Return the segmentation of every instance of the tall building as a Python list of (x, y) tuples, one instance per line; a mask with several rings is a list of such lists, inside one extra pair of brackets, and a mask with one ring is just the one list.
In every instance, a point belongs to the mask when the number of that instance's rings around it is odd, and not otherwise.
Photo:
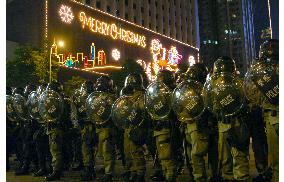
[(252, 5), (251, 0), (199, 0), (199, 19), (200, 41), (200, 53), (202, 61), (206, 63), (211, 68), (217, 57), (222, 56), (228, 56), (232, 57), (235, 61), (238, 69), (241, 73), (245, 73), (248, 65), (255, 56), (254, 34), (253, 23), (253, 18)]
[(196, 47), (199, 47), (199, 41), (198, 18), (198, 9), (197, 0), (132, 0), (76, 0), (78, 1), (118, 17), (152, 30), (159, 33), (178, 40)]
[(261, 44), (262, 43), (266, 40), (271, 38), (279, 39), (279, 1), (277, 0), (252, 0), (253, 7), (254, 21), (255, 42), (255, 47), (257, 55), (256, 56), (258, 57), (259, 48)]

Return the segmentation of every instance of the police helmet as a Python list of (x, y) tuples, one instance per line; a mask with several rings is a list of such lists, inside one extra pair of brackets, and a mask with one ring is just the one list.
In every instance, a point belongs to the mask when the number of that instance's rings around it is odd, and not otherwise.
[(157, 77), (157, 81), (161, 81), (162, 82), (170, 88), (173, 89), (175, 86), (175, 78), (174, 73), (168, 70), (164, 69), (165, 70), (160, 70), (158, 73)]
[(108, 76), (102, 76), (98, 78), (95, 85), (94, 86), (94, 90), (96, 91), (109, 92), (113, 92), (114, 84), (113, 85), (113, 80)]
[(86, 90), (88, 94), (89, 93), (92, 93), (94, 90), (93, 85), (94, 83), (93, 82), (88, 80), (89, 81), (84, 81), (86, 82), (82, 83), (81, 88), (81, 90)]
[(17, 94), (24, 95), (24, 89), (22, 87), (18, 87), (13, 90), (13, 94)]
[(48, 83), (46, 90), (52, 90), (59, 93), (63, 91), (63, 87), (60, 83), (56, 81), (52, 81), (51, 83)]
[(260, 45), (259, 57), (261, 60), (278, 61), (279, 59), (279, 40), (275, 39), (271, 39), (264, 42), (264, 43)]
[(141, 74), (136, 73), (132, 73), (128, 75), (125, 80), (124, 87), (128, 86), (128, 85), (134, 88), (134, 89), (141, 90), (139, 89), (144, 89), (143, 82), (143, 78)]
[(27, 97), (28, 97), (28, 96), (31, 92), (36, 90), (36, 86), (31, 84), (30, 84), (26, 86), (24, 90), (24, 96)]
[(133, 90), (134, 90), (132, 86), (130, 85), (126, 85), (128, 86), (123, 87), (120, 92), (120, 96), (126, 95), (130, 95), (133, 94)]
[(186, 73), (186, 76), (190, 79), (197, 81), (201, 83), (205, 83), (208, 72), (208, 68), (204, 65), (206, 64), (201, 63), (197, 63), (189, 67)]
[(223, 57), (219, 57), (214, 63), (213, 70), (213, 74), (224, 72), (230, 73), (234, 73), (236, 72), (236, 68), (235, 61), (231, 58), (227, 56), (221, 56)]

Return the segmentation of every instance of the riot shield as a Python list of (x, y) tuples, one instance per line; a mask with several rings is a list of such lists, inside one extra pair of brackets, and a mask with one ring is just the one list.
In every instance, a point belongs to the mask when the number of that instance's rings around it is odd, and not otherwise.
[(27, 105), (29, 114), (31, 117), (31, 118), (35, 119), (40, 123), (44, 123), (44, 122), (41, 117), (39, 111), (39, 96), (40, 96), (38, 92), (34, 91), (30, 93), (27, 100)]
[(148, 113), (149, 113), (153, 120), (163, 120), (168, 117), (171, 110), (171, 91), (164, 83), (160, 82), (153, 82), (147, 87), (145, 95), (145, 106)]
[(245, 101), (245, 96), (243, 90), (243, 82), (239, 77), (229, 73), (221, 73), (219, 74), (213, 74), (207, 81), (204, 86), (203, 93), (204, 102), (206, 106), (209, 110), (215, 114), (220, 114), (226, 117), (234, 115), (240, 111)]
[(184, 81), (177, 86), (173, 93), (172, 98), (172, 107), (178, 118), (180, 122), (189, 122), (190, 124), (190, 121), (196, 119), (201, 116), (205, 109), (205, 106), (203, 101), (202, 92), (203, 86), (201, 83), (194, 81)]
[(6, 95), (6, 110), (7, 116), (9, 120), (15, 122), (19, 119), (16, 113), (13, 103), (13, 96), (11, 95)]
[(39, 112), (41, 117), (43, 118), (44, 122), (50, 123), (57, 122), (59, 121), (63, 113), (63, 100), (60, 94), (52, 90), (46, 90), (40, 95), (39, 102)]
[[(263, 94), (270, 103), (274, 105), (279, 105), (279, 69), (277, 65), (273, 65), (262, 61), (258, 61), (252, 65), (246, 76), (246, 80), (249, 81), (251, 80), (255, 85), (259, 91)], [(248, 82), (247, 85), (249, 84)]]
[(86, 101), (87, 114), (89, 118), (91, 121), (95, 121), (95, 123), (100, 125), (105, 123), (109, 120), (111, 116), (111, 112), (112, 106), (115, 100), (115, 95), (113, 94), (108, 93), (104, 92), (93, 92), (93, 93), (89, 95)]
[(81, 119), (86, 120), (87, 118), (87, 112), (86, 105), (86, 101), (88, 97), (88, 93), (84, 90), (78, 89), (78, 91), (77, 89), (72, 97), (72, 101), (76, 109), (76, 111), (78, 119), (83, 120)]
[(21, 120), (26, 121), (30, 119), (31, 118), (28, 111), (27, 103), (27, 99), (23, 96), (19, 94), (15, 94), (13, 98), (13, 105), (15, 109), (17, 115)]
[(136, 100), (133, 96), (129, 96), (125, 95), (117, 99), (113, 105), (112, 110), (112, 114), (111, 112), (113, 122), (118, 128), (123, 129), (129, 128), (131, 127), (135, 127), (139, 126), (142, 122), (143, 120), (143, 116), (144, 112), (142, 107), (141, 109), (139, 106), (139, 101), (141, 104), (141, 100), (143, 104), (143, 95), (137, 99)]

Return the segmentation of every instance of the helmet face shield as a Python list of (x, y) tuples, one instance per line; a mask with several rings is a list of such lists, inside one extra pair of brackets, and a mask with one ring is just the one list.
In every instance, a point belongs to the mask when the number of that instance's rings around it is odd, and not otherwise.
[(124, 85), (126, 88), (126, 86), (130, 86), (136, 89), (144, 89), (143, 82), (143, 78), (141, 74), (131, 73), (133, 74), (130, 74), (126, 77)]
[(236, 71), (236, 67), (235, 62), (232, 58), (225, 56), (218, 58), (214, 63), (213, 70), (213, 74), (216, 74), (224, 72), (231, 73), (233, 73), (233, 75)]

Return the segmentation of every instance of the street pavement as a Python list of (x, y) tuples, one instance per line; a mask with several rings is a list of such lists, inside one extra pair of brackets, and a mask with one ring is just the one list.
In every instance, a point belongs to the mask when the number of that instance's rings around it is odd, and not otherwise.
[[(10, 159), (11, 163), (11, 170), (8, 172), (6, 172), (6, 181), (9, 182), (40, 182), (44, 181), (44, 177), (33, 177), (32, 174), (23, 176), (16, 176), (15, 177), (14, 172), (17, 166), (17, 162), (14, 161), (14, 159)], [(78, 171), (66, 171), (68, 172), (64, 172), (64, 177), (62, 177), (60, 181), (76, 182), (80, 181), (80, 172)], [(122, 181), (119, 175), (123, 173), (123, 168), (122, 164), (120, 160), (117, 160), (116, 163), (114, 181)], [(250, 148), (250, 173), (252, 177), (256, 176), (257, 174), (255, 167), (253, 153), (251, 147)], [(185, 167), (183, 174), (179, 175), (177, 182), (190, 182), (189, 179), (188, 171)], [(147, 160), (147, 161), (146, 182), (151, 181), (150, 176), (152, 173), (152, 160)], [(97, 158), (96, 163), (96, 168), (98, 169), (102, 168), (103, 163), (101, 158)], [(103, 175), (98, 173), (97, 175), (97, 179), (94, 181), (100, 181), (99, 178)]]

